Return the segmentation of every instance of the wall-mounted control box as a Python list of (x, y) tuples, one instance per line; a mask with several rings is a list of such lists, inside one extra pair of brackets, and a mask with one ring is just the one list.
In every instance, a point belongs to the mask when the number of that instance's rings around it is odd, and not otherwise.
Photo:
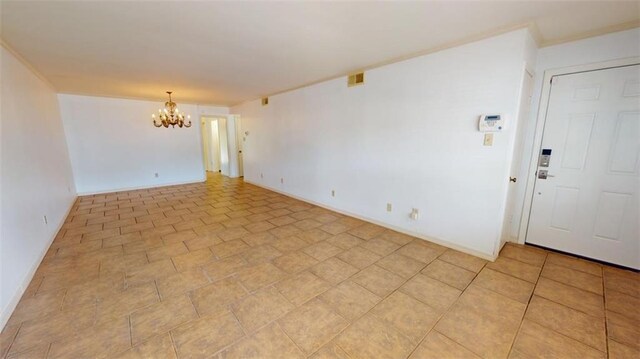
[(480, 132), (499, 132), (503, 130), (505, 125), (505, 116), (500, 114), (489, 114), (485, 115), (481, 115), (478, 122), (478, 128)]

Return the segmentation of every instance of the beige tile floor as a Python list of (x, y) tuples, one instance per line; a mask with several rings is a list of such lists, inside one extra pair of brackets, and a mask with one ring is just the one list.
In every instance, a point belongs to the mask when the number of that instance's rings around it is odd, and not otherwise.
[(537, 358), (640, 358), (640, 280), (638, 274), (530, 247), (507, 245), (493, 263), (304, 203), (242, 182), (213, 175), (205, 183), (83, 197), (79, 198), (0, 338), (0, 357), (17, 358), (210, 358)]

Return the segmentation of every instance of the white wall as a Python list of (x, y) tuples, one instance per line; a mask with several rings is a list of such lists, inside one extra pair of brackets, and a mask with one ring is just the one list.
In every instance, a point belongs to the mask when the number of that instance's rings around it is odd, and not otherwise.
[[(75, 189), (56, 94), (52, 88), (33, 73), (3, 46), (1, 50), (1, 90), (0, 105), (1, 142), (0, 181), (1, 185), (0, 228), (0, 329), (5, 324), (67, 214), (75, 199)], [(42, 219), (46, 214), (48, 225)]]
[[(244, 175), (246, 180), (424, 237), (429, 237), (453, 247), (490, 258), (496, 254), (501, 234), (510, 163), (514, 145), (515, 127), (525, 61), (531, 57), (528, 52), (529, 34), (526, 29), (367, 71), (365, 85), (348, 88), (344, 77), (271, 97), (268, 106), (261, 106), (259, 99), (234, 107), (231, 112), (242, 116), (242, 131), (250, 131), (244, 143)], [(496, 112), (508, 115), (506, 131), (496, 134), (493, 147), (483, 147), (483, 134), (476, 129), (479, 114)], [(418, 208), (421, 216), (416, 222), (409, 219), (410, 208)], [(386, 202), (393, 203), (393, 213), (386, 212)], [(332, 189), (336, 191), (335, 198), (330, 195)]]
[(157, 128), (152, 125), (151, 115), (164, 106), (162, 102), (143, 101), (71, 95), (58, 95), (76, 186), (79, 194), (84, 194), (203, 181), (205, 177), (199, 116), (201, 112), (212, 113), (229, 113), (227, 108), (204, 107), (195, 105), (180, 104), (179, 96), (175, 97), (181, 111), (191, 115), (193, 125), (189, 128)]
[[(640, 28), (633, 29), (547, 47), (539, 49), (536, 64), (533, 97), (531, 108), (530, 120), (527, 124), (522, 162), (518, 178), (530, 180), (534, 180), (534, 174), (528, 173), (531, 162), (536, 122), (539, 112), (546, 110), (539, 108), (544, 75), (547, 70), (602, 62), (619, 59), (634, 57), (640, 57)], [(524, 201), (526, 181), (519, 181), (518, 196), (519, 204)], [(519, 218), (522, 212), (522, 205), (513, 216)], [(520, 236), (517, 241), (524, 244), (525, 236)]]

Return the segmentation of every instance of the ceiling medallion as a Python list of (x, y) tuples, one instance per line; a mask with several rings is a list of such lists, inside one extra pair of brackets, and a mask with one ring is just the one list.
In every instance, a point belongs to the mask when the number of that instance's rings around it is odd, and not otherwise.
[(165, 106), (164, 110), (160, 109), (158, 111), (158, 115), (160, 123), (156, 122), (156, 115), (152, 114), (153, 123), (155, 127), (163, 127), (167, 128), (170, 126), (175, 127), (176, 125), (181, 128), (184, 127), (191, 127), (190, 115), (187, 115), (186, 118), (189, 122), (185, 122), (185, 115), (179, 112), (178, 108), (176, 103), (172, 101), (171, 96), (172, 92), (170, 91), (165, 92), (169, 95), (169, 101), (165, 102)]

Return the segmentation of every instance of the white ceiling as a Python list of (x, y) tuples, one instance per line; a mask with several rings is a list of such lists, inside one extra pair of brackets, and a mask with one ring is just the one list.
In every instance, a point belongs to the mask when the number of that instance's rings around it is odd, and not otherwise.
[(637, 25), (640, 17), (640, 2), (602, 1), (598, 2), (558, 1), (491, 2), (487, 1), (377, 2), (368, 1), (346, 2), (277, 2), (265, 1), (231, 2), (82, 1), (62, 2), (9, 1), (1, 0), (2, 39), (50, 81), (59, 92), (91, 95), (164, 100), (164, 90), (174, 90), (176, 102), (230, 105), (374, 66), (531, 23), (542, 45)]

